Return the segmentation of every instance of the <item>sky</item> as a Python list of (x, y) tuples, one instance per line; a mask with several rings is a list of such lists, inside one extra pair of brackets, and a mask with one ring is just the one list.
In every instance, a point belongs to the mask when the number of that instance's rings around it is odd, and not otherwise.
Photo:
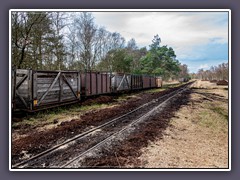
[(177, 58), (181, 64), (187, 64), (190, 72), (197, 72), (201, 67), (205, 70), (210, 68), (211, 66), (215, 66), (219, 64), (228, 62), (228, 12), (197, 12), (191, 11), (193, 12), (92, 12), (96, 23), (99, 26), (105, 27), (109, 32), (118, 32), (128, 41), (133, 37), (136, 41), (138, 47), (148, 47), (152, 42), (154, 35), (158, 34), (161, 39), (161, 46), (166, 45), (173, 48), (177, 56)]

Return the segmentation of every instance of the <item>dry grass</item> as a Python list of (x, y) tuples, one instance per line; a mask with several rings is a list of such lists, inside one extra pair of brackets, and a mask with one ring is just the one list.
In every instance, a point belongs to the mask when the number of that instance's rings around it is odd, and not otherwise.
[(34, 115), (27, 116), (22, 119), (22, 121), (17, 122), (13, 122), (12, 125), (13, 130), (12, 133), (12, 140), (14, 140), (25, 137), (27, 135), (25, 134), (19, 133), (18, 127), (27, 127), (27, 129), (34, 129), (34, 131), (39, 131), (37, 132), (43, 131), (57, 127), (57, 126), (63, 122), (70, 121), (73, 119), (80, 119), (80, 116), (87, 112), (97, 111), (98, 110), (112, 108), (116, 106), (117, 105), (109, 104), (94, 104), (90, 105), (86, 105), (82, 106), (78, 105), (74, 105), (68, 109), (63, 107), (60, 107), (53, 110), (50, 110), (46, 112), (41, 112), (37, 113)]
[[(47, 129), (51, 129), (56, 127), (63, 122), (72, 120), (73, 119), (79, 119), (79, 117), (83, 114), (87, 112), (94, 111), (102, 109), (106, 109), (114, 107), (119, 105), (122, 103), (131, 99), (141, 99), (140, 92), (134, 92), (136, 93), (127, 94), (123, 94), (117, 97), (115, 100), (117, 103), (108, 103), (110, 102), (97, 104), (83, 105), (78, 105), (78, 104), (66, 107), (60, 107), (37, 113), (36, 114), (27, 116), (23, 118), (21, 118), (21, 121), (12, 121), (12, 126), (13, 130), (12, 135), (13, 139), (14, 139), (26, 136), (18, 133), (19, 126), (20, 127), (25, 127), (33, 129), (37, 131), (42, 131)], [(149, 93), (154, 93), (162, 91), (167, 89), (171, 87), (175, 87), (181, 84), (174, 82), (170, 82), (162, 88), (158, 88), (149, 90), (142, 91), (142, 92)]]
[(197, 81), (193, 87), (198, 89), (194, 89), (194, 93), (191, 94), (191, 99), (190, 103), (179, 110), (171, 121), (170, 127), (166, 130), (163, 138), (151, 143), (147, 148), (142, 149), (143, 154), (140, 158), (143, 167), (150, 168), (228, 168), (228, 104), (217, 100), (204, 99), (203, 95), (197, 93), (200, 92), (205, 92), (222, 95), (226, 98), (228, 93), (224, 88), (215, 89), (210, 87), (208, 82)]

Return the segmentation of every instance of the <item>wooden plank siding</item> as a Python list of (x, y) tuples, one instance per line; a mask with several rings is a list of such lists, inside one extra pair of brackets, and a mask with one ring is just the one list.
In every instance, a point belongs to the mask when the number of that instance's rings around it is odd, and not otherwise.
[(125, 74), (116, 73), (114, 74), (113, 75), (112, 80), (113, 90), (116, 92), (117, 91), (130, 90), (131, 88), (131, 75)]
[(80, 72), (76, 71), (70, 71), (72, 72), (64, 71), (37, 71), (31, 70), (17, 69), (14, 74), (15, 78), (15, 82), (13, 81), (15, 85), (13, 85), (13, 93), (15, 92), (15, 96), (13, 101), (15, 105), (15, 109), (26, 110), (31, 110), (38, 109), (49, 104), (57, 104), (72, 101), (80, 100), (80, 82), (81, 84), (80, 76)]
[(162, 87), (162, 82), (163, 84), (162, 79), (161, 77), (156, 77), (156, 87), (159, 87), (157, 88)]
[(131, 89), (133, 90), (138, 89), (142, 89), (143, 84), (143, 80), (142, 75), (131, 75), (131, 82), (130, 80), (131, 85)]
[(114, 92), (116, 93), (120, 91), (136, 90), (160, 87), (162, 86), (162, 79), (157, 77), (140, 75), (135, 75), (120, 73), (87, 71), (83, 72), (77, 71), (44, 71), (20, 69), (12, 69), (12, 84), (11, 88), (12, 104), (13, 109), (18, 110), (36, 110), (47, 107), (51, 105), (57, 106), (60, 105), (80, 101), (81, 97), (88, 96), (107, 94)]
[(144, 76), (143, 79), (143, 89), (146, 89), (150, 88), (150, 77), (148, 76)]
[(30, 70), (20, 69), (16, 69), (14, 73), (15, 77), (14, 83), (15, 81), (13, 92), (14, 90), (14, 98), (15, 98), (13, 102), (14, 102), (14, 107), (17, 108), (22, 108), (27, 109), (31, 107), (31, 105), (29, 105), (29, 101), (31, 97), (31, 95), (29, 95), (29, 91), (32, 90), (28, 88), (30, 88), (29, 81), (29, 74)]
[(37, 94), (36, 99), (38, 102), (37, 106), (42, 106), (51, 103), (55, 102), (58, 103), (63, 103), (64, 101), (71, 100), (79, 100), (80, 98), (79, 93), (79, 89), (78, 85), (80, 82), (79, 77), (79, 72), (62, 72), (58, 71), (60, 72), (55, 72), (51, 73), (49, 72), (45, 74), (42, 71), (37, 77)]

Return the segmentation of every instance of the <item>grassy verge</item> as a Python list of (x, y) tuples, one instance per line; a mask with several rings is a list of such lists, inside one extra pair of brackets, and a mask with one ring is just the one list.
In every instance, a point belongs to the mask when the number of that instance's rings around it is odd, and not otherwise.
[(14, 122), (14, 120), (12, 126), (14, 130), (14, 128), (18, 128), (19, 126), (28, 127), (36, 127), (45, 125), (49, 124), (53, 124), (56, 120), (59, 121), (63, 120), (72, 119), (78, 117), (84, 112), (91, 110), (97, 110), (103, 108), (105, 108), (109, 106), (108, 104), (93, 104), (91, 105), (84, 105), (86, 106), (74, 105), (67, 107), (69, 108), (64, 107), (60, 107), (49, 110), (42, 112), (41, 111), (33, 115), (30, 115), (23, 118), (22, 121), (18, 122)]
[[(113, 105), (113, 103), (104, 103), (100, 104), (82, 105), (77, 104), (64, 107), (60, 107), (38, 112), (33, 115), (30, 115), (25, 117), (20, 121), (12, 121), (12, 125), (13, 129), (16, 129), (20, 127), (32, 127), (30, 128), (38, 127), (50, 124), (54, 124), (56, 123), (55, 121), (59, 122), (69, 120), (76, 118), (80, 118), (78, 117), (85, 112), (92, 110), (96, 110), (109, 107)], [(162, 88), (158, 88), (142, 91), (135, 92), (130, 94), (121, 94), (114, 100), (119, 104), (132, 98), (138, 98), (138, 94), (142, 92), (147, 93), (155, 93), (166, 90), (167, 89), (179, 86), (182, 83), (176, 83), (174, 84), (164, 84)]]
[(206, 101), (200, 105), (202, 105), (202, 108), (199, 108), (199, 110), (197, 114), (199, 125), (206, 127), (210, 129), (215, 132), (219, 132), (228, 133), (228, 109), (227, 104), (224, 104), (218, 101), (211, 102), (207, 101)]

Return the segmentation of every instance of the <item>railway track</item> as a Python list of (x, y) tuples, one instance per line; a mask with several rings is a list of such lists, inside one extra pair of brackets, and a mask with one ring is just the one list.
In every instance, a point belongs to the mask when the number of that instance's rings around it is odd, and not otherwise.
[(117, 118), (111, 120), (97, 127), (93, 128), (74, 137), (45, 151), (17, 164), (13, 165), (12, 168), (67, 168), (73, 166), (74, 163), (88, 154), (93, 150), (99, 148), (107, 142), (114, 138), (139, 122), (147, 119), (151, 115), (157, 112), (158, 109), (162, 107), (165, 103), (181, 93), (181, 92), (185, 91), (192, 82), (191, 82), (172, 92), (151, 101)]

